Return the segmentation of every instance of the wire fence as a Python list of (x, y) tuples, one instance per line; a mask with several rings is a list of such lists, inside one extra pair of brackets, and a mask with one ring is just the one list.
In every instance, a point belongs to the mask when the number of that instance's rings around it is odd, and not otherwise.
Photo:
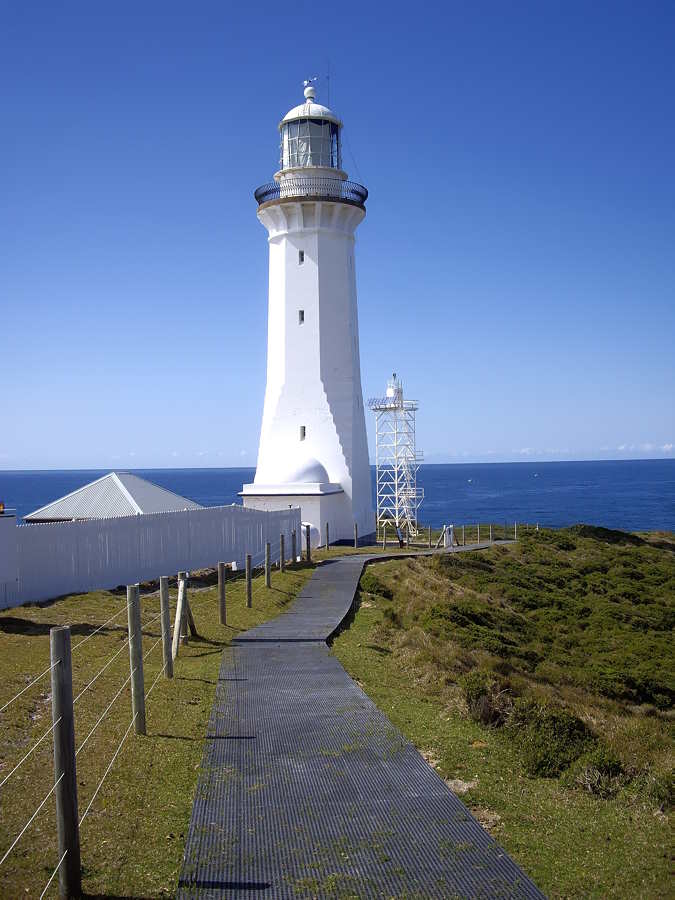
[[(0, 781), (0, 793), (5, 794), (17, 772), (42, 749), (43, 754), (51, 742), (54, 755), (54, 783), (27, 816), (0, 857), (0, 887), (3, 883), (2, 868), (55, 794), (57, 827), (58, 861), (48, 878), (39, 897), (47, 896), (58, 874), (60, 894), (79, 896), (81, 878), (79, 831), (89, 815), (132, 730), (145, 734), (145, 704), (162, 678), (171, 678), (181, 643), (187, 643), (190, 629), (196, 634), (191, 608), (201, 609), (203, 603), (213, 602), (212, 594), (195, 603), (190, 600), (189, 573), (179, 573), (174, 597), (170, 598), (167, 579), (160, 579), (160, 611), (156, 612), (157, 591), (153, 592), (143, 605), (138, 584), (127, 587), (127, 602), (84, 638), (71, 645), (71, 626), (55, 626), (50, 629), (51, 662), (0, 707), (1, 714), (49, 675), (51, 680), (52, 725), (37, 738)], [(132, 715), (119, 740), (112, 742), (106, 737), (106, 746), (111, 755), (81, 815), (77, 815), (76, 765), (81, 762), (81, 755), (105, 726), (118, 727), (120, 711), (110, 718), (124, 693), (131, 693)], [(80, 650), (85, 644), (94, 649), (93, 637), (109, 635), (111, 627), (121, 637), (121, 645), (103, 659), (76, 694), (72, 688), (73, 656), (77, 650), (77, 674), (97, 663), (95, 653)], [(249, 557), (245, 573), (247, 600), (251, 593), (252, 580), (264, 574), (268, 577), (271, 566), (280, 562), (280, 547), (273, 548), (268, 544), (266, 549)], [(84, 710), (92, 723), (76, 746), (74, 708), (86, 697), (90, 699)], [(99, 686), (107, 687), (119, 671), (121, 655), (128, 650), (130, 661), (126, 676), (114, 686), (114, 694), (101, 701)], [(163, 655), (149, 688), (145, 691), (143, 683), (143, 665), (155, 656), (161, 644)], [(225, 564), (219, 564), (218, 595), (224, 597), (225, 580), (220, 577)], [(69, 804), (75, 813), (72, 823), (68, 821)], [(140, 674), (140, 696), (134, 691)], [(127, 623), (116, 622), (127, 612)], [(145, 620), (141, 618), (141, 605), (146, 608)], [(142, 648), (143, 638), (150, 645)], [(93, 711), (100, 702), (99, 713)]]

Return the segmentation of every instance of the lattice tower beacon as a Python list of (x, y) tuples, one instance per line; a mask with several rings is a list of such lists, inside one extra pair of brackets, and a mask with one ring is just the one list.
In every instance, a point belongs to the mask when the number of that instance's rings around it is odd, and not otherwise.
[(399, 528), (415, 536), (418, 532), (418, 511), (424, 498), (423, 489), (417, 487), (417, 472), (423, 456), (416, 448), (416, 438), (415, 434), (417, 401), (404, 400), (402, 383), (395, 373), (388, 382), (385, 397), (370, 399), (368, 405), (375, 414), (376, 422), (377, 517), (377, 529), (380, 533), (385, 524)]
[(354, 256), (355, 230), (365, 216), (366, 188), (349, 181), (342, 167), (341, 122), (332, 110), (316, 102), (314, 86), (305, 82), (305, 102), (291, 109), (280, 122), (280, 167), (272, 182), (257, 189), (258, 217), (269, 233), (269, 291), (267, 381), (255, 479), (241, 490), (245, 506), (269, 510), (301, 505), (303, 522), (311, 524), (312, 544), (324, 543), (325, 524), (329, 525), (331, 541), (353, 539), (355, 523), (364, 539), (375, 529), (360, 369), (356, 281)]

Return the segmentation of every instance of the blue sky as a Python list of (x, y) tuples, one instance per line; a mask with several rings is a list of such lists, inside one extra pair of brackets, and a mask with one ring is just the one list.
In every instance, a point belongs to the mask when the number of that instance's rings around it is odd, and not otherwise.
[(265, 379), (267, 264), (266, 233), (256, 218), (252, 190), (272, 177), (278, 158), (277, 120), (301, 99), (302, 79), (331, 71), (330, 102), (345, 122), (346, 169), (370, 190), (367, 220), (359, 227), (357, 257), (363, 387), (366, 397), (380, 394), (391, 370), (401, 373), (408, 395), (419, 400), (418, 439), (429, 461), (671, 457), (675, 440), (675, 125), (671, 107), (675, 82), (675, 6), (671, 3), (529, 3), (369, 4), (87, 3), (4, 3), (0, 21), (3, 198), (0, 204), (0, 324), (4, 364), (0, 378), (0, 468), (255, 465)]

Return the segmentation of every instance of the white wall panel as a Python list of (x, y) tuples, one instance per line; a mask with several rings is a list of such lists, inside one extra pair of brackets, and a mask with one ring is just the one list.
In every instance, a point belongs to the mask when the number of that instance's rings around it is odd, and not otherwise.
[(66, 594), (84, 592), (154, 579), (186, 570), (215, 566), (218, 561), (235, 562), (239, 568), (244, 566), (246, 553), (251, 553), (254, 566), (263, 564), (266, 541), (270, 541), (273, 561), (278, 561), (280, 534), (284, 532), (287, 550), (290, 554), (292, 529), (296, 529), (299, 537), (301, 520), (299, 508), (270, 511), (247, 509), (237, 506), (227, 506), (98, 520), (47, 524), (33, 524), (3, 529), (3, 558), (16, 559), (16, 582), (8, 578), (0, 595), (0, 608), (41, 601)]

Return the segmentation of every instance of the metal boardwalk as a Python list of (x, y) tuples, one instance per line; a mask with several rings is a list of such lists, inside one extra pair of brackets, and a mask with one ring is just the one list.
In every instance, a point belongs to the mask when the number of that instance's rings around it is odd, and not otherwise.
[(350, 678), (325, 643), (350, 610), (366, 556), (350, 556), (321, 564), (289, 612), (242, 635), (224, 652), (193, 809), (177, 896), (183, 898), (258, 897), (420, 897), (543, 897), (536, 887), (487, 833), (415, 749)]

